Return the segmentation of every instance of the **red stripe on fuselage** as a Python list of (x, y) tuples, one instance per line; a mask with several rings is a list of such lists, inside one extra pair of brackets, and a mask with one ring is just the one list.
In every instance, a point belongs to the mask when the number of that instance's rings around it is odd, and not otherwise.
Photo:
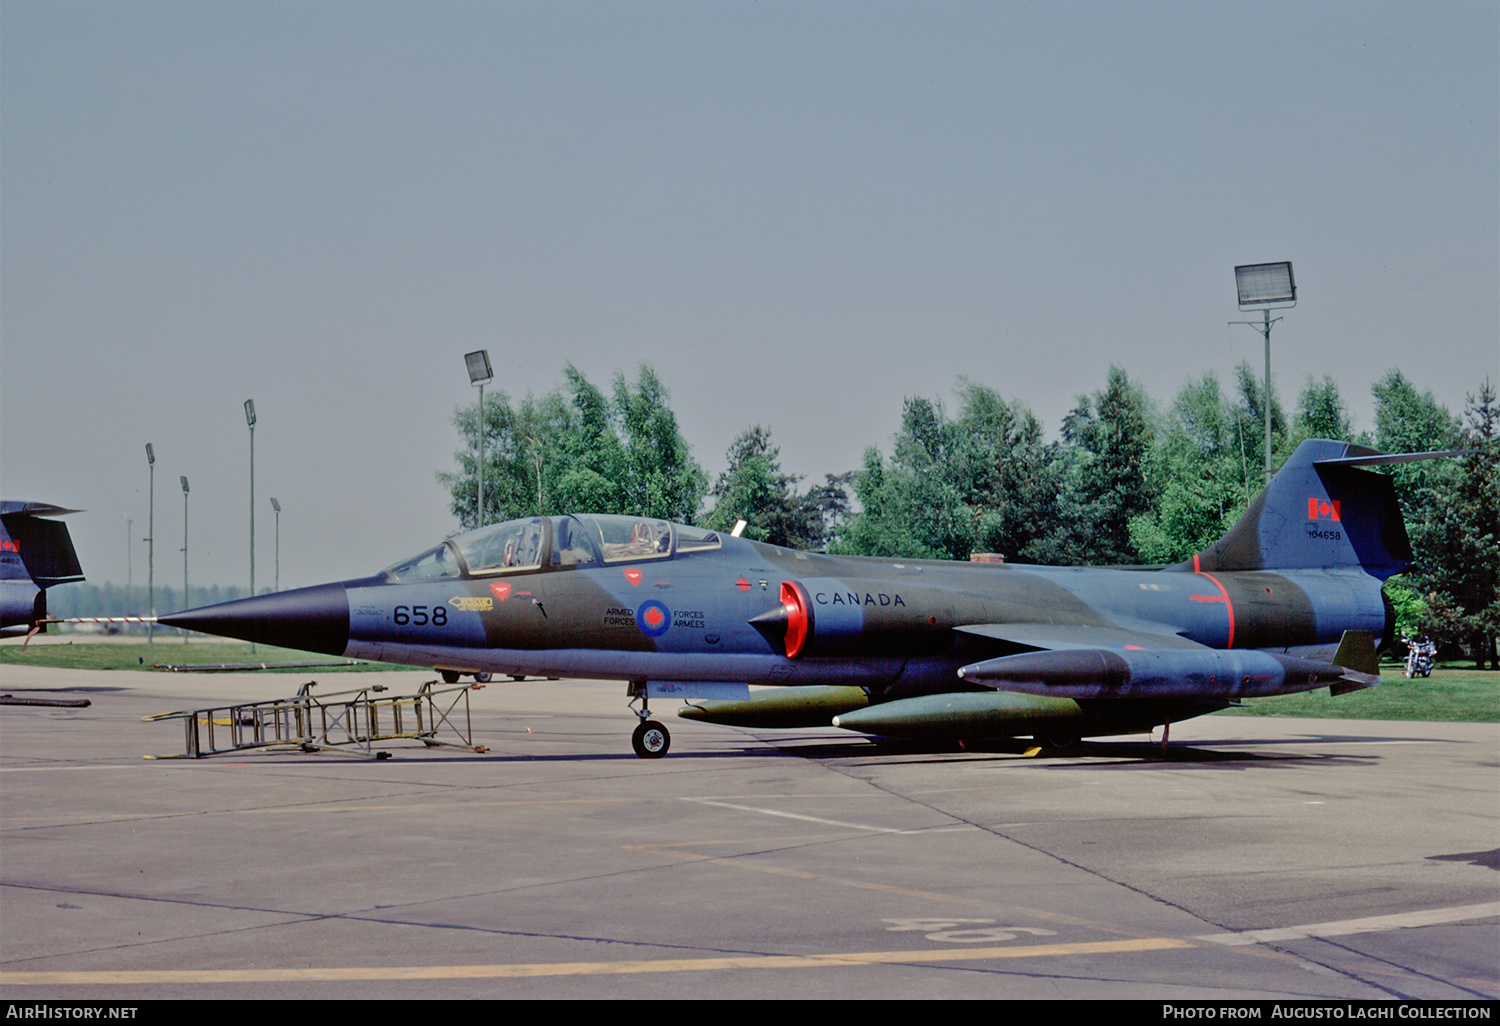
[(1219, 592), (1218, 596), (1195, 595), (1190, 597), (1193, 601), (1206, 602), (1217, 602), (1221, 601), (1225, 604), (1228, 616), (1228, 632), (1226, 648), (1232, 648), (1234, 636), (1234, 614), (1232, 604), (1225, 588), (1213, 575), (1197, 570), (1198, 562), (1195, 556), (1194, 564), (1196, 573), (1208, 579), (1215, 585)]

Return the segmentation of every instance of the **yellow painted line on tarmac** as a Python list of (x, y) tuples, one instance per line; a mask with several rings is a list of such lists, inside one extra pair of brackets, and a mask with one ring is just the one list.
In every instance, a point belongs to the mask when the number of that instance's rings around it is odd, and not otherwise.
[(708, 958), (452, 966), (430, 966), (273, 969), (61, 971), (0, 971), (0, 987), (21, 986), (323, 982), (391, 980), (506, 979), (572, 976), (601, 976), (734, 970), (772, 970), (985, 961), (991, 960), (1141, 952), (1196, 947), (1189, 941), (1167, 938), (1146, 938), (1129, 940), (1002, 947), (800, 955), (725, 956)]
[(1500, 915), (1500, 903), (1484, 903), (1268, 931), (1208, 935), (1189, 939), (1154, 937), (1073, 943), (803, 955), (746, 955), (702, 958), (450, 966), (341, 967), (184, 970), (0, 971), (0, 986), (107, 986), (127, 984), (188, 984), (322, 982), (380, 980), (512, 979), (575, 976), (600, 976), (740, 970), (773, 970), (948, 963), (1089, 955), (1120, 954), (1252, 943), (1296, 937), (1343, 935), (1450, 923)]
[(1485, 902), (1474, 904), (1304, 925), (1282, 928), (1218, 933), (1198, 936), (1197, 940), (1230, 946), (1238, 946), (1300, 939), (1342, 936), (1434, 925), (1441, 925), (1500, 916), (1500, 902)]

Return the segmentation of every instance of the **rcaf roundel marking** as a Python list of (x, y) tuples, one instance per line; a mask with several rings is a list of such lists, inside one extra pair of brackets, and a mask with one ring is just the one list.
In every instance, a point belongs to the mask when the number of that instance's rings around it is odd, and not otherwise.
[(653, 599), (645, 602), (638, 609), (636, 615), (636, 621), (642, 632), (651, 637), (658, 637), (665, 633), (671, 625), (672, 617), (671, 613), (667, 606), (661, 602)]

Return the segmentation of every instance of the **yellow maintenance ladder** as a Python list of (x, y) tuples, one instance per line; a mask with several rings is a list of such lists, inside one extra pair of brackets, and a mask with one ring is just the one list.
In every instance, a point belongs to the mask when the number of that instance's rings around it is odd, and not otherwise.
[(142, 718), (145, 723), (180, 718), (184, 723), (185, 751), (182, 755), (149, 756), (145, 758), (197, 758), (261, 748), (312, 751), (340, 751), (386, 759), (391, 752), (373, 750), (373, 743), (396, 740), (419, 740), (429, 747), (455, 747), (482, 754), (489, 748), (473, 744), (468, 692), (484, 686), (480, 684), (438, 686), (438, 681), (425, 682), (415, 694), (384, 696), (385, 685), (314, 696), (315, 680), (302, 685), (294, 697), (158, 714)]

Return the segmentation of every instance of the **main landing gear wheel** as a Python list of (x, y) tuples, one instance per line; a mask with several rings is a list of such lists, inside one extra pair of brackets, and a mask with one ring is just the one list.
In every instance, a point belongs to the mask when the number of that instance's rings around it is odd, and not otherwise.
[(637, 755), (642, 758), (661, 758), (666, 754), (670, 746), (670, 735), (666, 727), (657, 721), (647, 719), (641, 721), (634, 731), (632, 737), (632, 745)]
[[(449, 684), (457, 684), (463, 675), (460, 671), (446, 670), (440, 670), (440, 676), (444, 683)], [(490, 682), (492, 678), (492, 674), (488, 672), (475, 672), (471, 675), (475, 681), (482, 684)]]

